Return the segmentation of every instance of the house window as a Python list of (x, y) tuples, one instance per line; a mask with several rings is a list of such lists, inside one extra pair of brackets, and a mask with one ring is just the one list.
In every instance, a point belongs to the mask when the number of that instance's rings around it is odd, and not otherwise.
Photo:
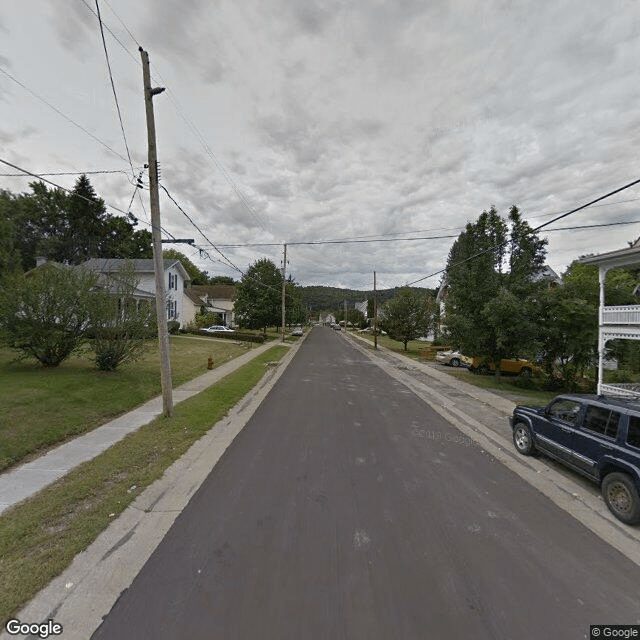
[(173, 274), (169, 271), (169, 289), (176, 289), (177, 291), (177, 274)]
[(176, 319), (178, 314), (177, 313), (177, 301), (173, 301), (169, 300), (167, 304), (167, 316), (169, 320)]

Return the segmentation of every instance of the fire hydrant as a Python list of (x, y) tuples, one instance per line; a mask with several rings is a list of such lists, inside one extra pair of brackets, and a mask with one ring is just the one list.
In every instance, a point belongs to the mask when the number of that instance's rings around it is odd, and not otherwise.
[(208, 370), (212, 370), (213, 368), (213, 361), (212, 357), (209, 357), (207, 366)]

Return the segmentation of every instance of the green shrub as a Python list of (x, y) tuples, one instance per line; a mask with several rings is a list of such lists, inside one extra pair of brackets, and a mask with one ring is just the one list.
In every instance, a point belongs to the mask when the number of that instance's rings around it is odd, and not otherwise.
[(81, 269), (66, 267), (62, 265), (47, 264), (28, 273), (5, 278), (0, 287), (0, 339), (7, 347), (20, 351), (23, 357), (34, 357), (46, 367), (56, 367), (70, 355), (81, 348), (86, 341), (85, 330), (91, 324), (93, 289), (96, 282), (96, 276)]
[(180, 324), (177, 320), (172, 320), (168, 322), (168, 332), (171, 334), (176, 334), (178, 333), (180, 328)]

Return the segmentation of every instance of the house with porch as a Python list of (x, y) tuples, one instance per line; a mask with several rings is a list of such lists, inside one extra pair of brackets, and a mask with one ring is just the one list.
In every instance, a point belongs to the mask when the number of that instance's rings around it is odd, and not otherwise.
[[(97, 274), (99, 278), (114, 275), (126, 268), (132, 268), (138, 283), (133, 297), (138, 300), (147, 300), (151, 302), (155, 299), (155, 272), (153, 259), (132, 259), (92, 258), (78, 265)], [(184, 292), (190, 277), (178, 259), (164, 259), (163, 263), (164, 271), (164, 282), (167, 301), (166, 305), (168, 321), (177, 320), (181, 327), (186, 326), (185, 313)]]
[(579, 263), (599, 266), (599, 287), (600, 291), (599, 304), (598, 363), (598, 378), (597, 393), (634, 398), (640, 398), (640, 385), (626, 384), (604, 384), (603, 375), (607, 341), (615, 339), (640, 340), (640, 305), (605, 306), (605, 281), (608, 270), (615, 268), (640, 268), (640, 238), (628, 248), (597, 255), (580, 258)]

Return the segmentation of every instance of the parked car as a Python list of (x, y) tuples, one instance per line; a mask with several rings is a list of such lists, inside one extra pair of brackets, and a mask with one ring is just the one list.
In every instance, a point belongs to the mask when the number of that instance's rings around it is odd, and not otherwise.
[(510, 420), (515, 448), (521, 455), (530, 455), (538, 450), (600, 484), (602, 495), (606, 504), (615, 517), (627, 524), (640, 524), (640, 403), (602, 396), (571, 394), (557, 396), (544, 408), (517, 406)]
[[(520, 375), (524, 377), (529, 377), (534, 373), (539, 373), (540, 369), (537, 365), (525, 359), (517, 358), (505, 358), (500, 361), (500, 372), (505, 373)], [(461, 361), (468, 366), (470, 371), (475, 373), (484, 374), (495, 371), (496, 367), (494, 363), (488, 362), (479, 357), (473, 356), (466, 356), (462, 355)]]
[(336, 331), (340, 331), (342, 330), (340, 325), (336, 323), (333, 323), (331, 326), (332, 329)]
[(463, 357), (459, 350), (448, 350), (444, 351), (439, 351), (436, 353), (435, 360), (442, 364), (449, 365), (453, 367), (459, 367), (464, 363), (462, 359)]
[(203, 330), (203, 331), (211, 333), (220, 332), (233, 332), (233, 329), (231, 329), (225, 326), (221, 325), (214, 325), (206, 328), (201, 329)]
[(303, 336), (303, 330), (301, 326), (296, 326), (292, 331), (291, 335), (294, 336)]

